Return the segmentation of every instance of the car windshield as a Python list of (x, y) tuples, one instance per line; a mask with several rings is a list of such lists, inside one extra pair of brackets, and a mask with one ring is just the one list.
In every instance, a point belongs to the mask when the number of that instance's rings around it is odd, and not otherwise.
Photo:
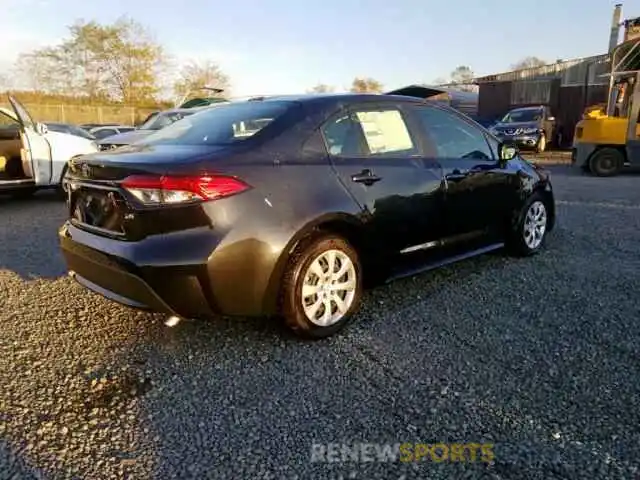
[(177, 122), (159, 132), (153, 134), (141, 141), (146, 144), (219, 145), (225, 145), (238, 142), (253, 136), (287, 111), (292, 103), (270, 101), (268, 102), (246, 102), (229, 104), (206, 110)]
[(505, 123), (528, 122), (539, 121), (542, 117), (542, 109), (519, 109), (508, 112), (503, 118), (501, 122)]
[(163, 113), (159, 113), (150, 118), (139, 127), (140, 130), (160, 130), (187, 116), (191, 115), (196, 112), (165, 112)]
[(95, 138), (93, 135), (81, 128), (74, 125), (70, 125), (69, 128), (70, 132), (75, 135), (78, 136), (91, 140), (94, 140)]

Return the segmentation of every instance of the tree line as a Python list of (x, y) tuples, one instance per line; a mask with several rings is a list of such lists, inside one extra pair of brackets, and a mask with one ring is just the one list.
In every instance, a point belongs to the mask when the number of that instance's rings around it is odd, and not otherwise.
[[(24, 101), (44, 101), (77, 104), (121, 104), (141, 106), (170, 105), (166, 98), (181, 99), (190, 95), (207, 96), (230, 96), (231, 80), (214, 60), (205, 60), (179, 65), (153, 37), (143, 25), (128, 17), (123, 17), (110, 24), (79, 20), (69, 27), (68, 36), (60, 44), (20, 53), (12, 77), (17, 79), (16, 85), (8, 85), (7, 76), (0, 77), (0, 85), (4, 85), (9, 90), (18, 88)], [(432, 84), (457, 86), (464, 90), (474, 89), (472, 82), (474, 74), (470, 66), (459, 66), (446, 78), (438, 78)], [(384, 89), (382, 83), (371, 77), (356, 77), (349, 88), (350, 92), (367, 93), (381, 93)], [(536, 57), (527, 57), (512, 66), (514, 70), (542, 65), (548, 63)], [(311, 88), (310, 92), (335, 92), (335, 86), (319, 84)], [(203, 90), (203, 86), (223, 90), (219, 92)]]
[[(472, 83), (475, 76), (474, 71), (468, 66), (462, 65), (451, 71), (449, 78), (440, 77), (431, 82), (431, 85), (438, 86), (450, 86), (465, 91), (472, 91), (477, 87)], [(383, 90), (383, 85), (378, 81), (372, 78), (367, 78), (355, 77), (348, 91), (355, 93), (381, 93)], [(528, 56), (510, 66), (512, 70), (518, 70), (528, 68), (533, 68), (547, 65), (549, 62), (534, 56)], [(336, 90), (333, 86), (325, 84), (319, 84), (308, 91), (311, 93), (317, 93), (332, 92)], [(560, 59), (555, 62), (562, 62)]]
[[(68, 36), (59, 44), (21, 53), (16, 61), (13, 78), (17, 79), (9, 84), (7, 77), (0, 78), (0, 82), (8, 90), (20, 90), (22, 98), (56, 100), (63, 100), (67, 103), (120, 104), (143, 106), (167, 103), (167, 97), (181, 98), (191, 93), (208, 96), (227, 94), (231, 81), (214, 60), (206, 60), (179, 65), (153, 37), (143, 25), (127, 17), (122, 17), (111, 24), (80, 20), (69, 27)], [(205, 86), (224, 90), (220, 93), (199, 91)]]

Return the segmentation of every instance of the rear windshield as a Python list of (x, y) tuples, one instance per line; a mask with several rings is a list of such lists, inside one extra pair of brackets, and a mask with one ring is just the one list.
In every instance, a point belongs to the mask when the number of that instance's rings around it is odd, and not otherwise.
[(149, 144), (216, 145), (224, 145), (240, 142), (253, 136), (286, 112), (291, 107), (291, 102), (282, 102), (270, 101), (268, 102), (252, 102), (232, 103), (205, 110), (176, 122), (164, 129), (145, 138), (142, 143)]
[(160, 130), (187, 116), (191, 115), (196, 112), (167, 112), (163, 113), (159, 113), (153, 117), (149, 119), (138, 128), (144, 130)]

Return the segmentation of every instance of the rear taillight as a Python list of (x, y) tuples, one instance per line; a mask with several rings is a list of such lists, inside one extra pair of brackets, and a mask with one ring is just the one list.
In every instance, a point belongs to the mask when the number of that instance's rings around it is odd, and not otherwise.
[(158, 176), (134, 175), (126, 178), (121, 185), (139, 201), (146, 205), (178, 204), (214, 200), (234, 195), (249, 189), (249, 185), (234, 177), (212, 175), (200, 176)]

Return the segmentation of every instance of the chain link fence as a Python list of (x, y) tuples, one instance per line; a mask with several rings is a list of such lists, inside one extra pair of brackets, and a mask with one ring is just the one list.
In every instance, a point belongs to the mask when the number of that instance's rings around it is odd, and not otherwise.
[[(77, 124), (90, 123), (118, 123), (128, 125), (134, 125), (143, 120), (152, 112), (159, 110), (152, 108), (142, 108), (127, 106), (101, 106), (79, 105), (51, 104), (24, 104), (25, 107), (36, 121), (49, 122), (57, 122)], [(2, 107), (10, 108), (7, 104)]]

